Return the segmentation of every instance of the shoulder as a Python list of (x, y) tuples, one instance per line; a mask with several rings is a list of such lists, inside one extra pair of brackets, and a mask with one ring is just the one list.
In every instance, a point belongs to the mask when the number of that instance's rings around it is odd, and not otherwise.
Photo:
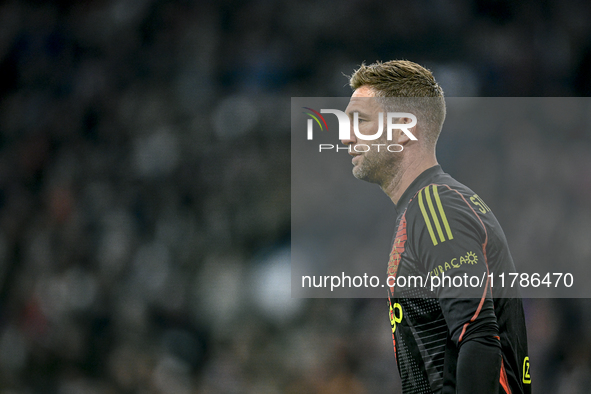
[(476, 195), (472, 190), (452, 179), (452, 182), (434, 182), (418, 190), (408, 205), (406, 218), (408, 225), (413, 232), (428, 233), (428, 238), (435, 245), (451, 240), (459, 235), (467, 232), (472, 233), (481, 233), (484, 229), (484, 225), (477, 212), (477, 205), (471, 200)]

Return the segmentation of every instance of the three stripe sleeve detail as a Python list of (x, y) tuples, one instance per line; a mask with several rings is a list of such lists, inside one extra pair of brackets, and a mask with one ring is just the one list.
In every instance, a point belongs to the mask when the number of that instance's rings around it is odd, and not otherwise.
[[(441, 242), (453, 239), (453, 236), (444, 210), (438, 192), (437, 185), (432, 184), (419, 191), (419, 205), (429, 233), (434, 246)], [(435, 201), (434, 205), (431, 195), (433, 195)], [(433, 223), (436, 231), (435, 233), (432, 223)]]

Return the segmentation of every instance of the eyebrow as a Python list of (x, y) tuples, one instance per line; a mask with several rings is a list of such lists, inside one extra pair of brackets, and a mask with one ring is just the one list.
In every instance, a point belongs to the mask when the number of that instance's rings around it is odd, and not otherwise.
[(365, 112), (360, 110), (352, 109), (353, 110), (349, 110), (345, 111), (346, 115), (352, 118), (353, 117), (353, 113), (357, 112), (359, 115), (359, 117), (368, 117), (369, 115), (369, 114)]

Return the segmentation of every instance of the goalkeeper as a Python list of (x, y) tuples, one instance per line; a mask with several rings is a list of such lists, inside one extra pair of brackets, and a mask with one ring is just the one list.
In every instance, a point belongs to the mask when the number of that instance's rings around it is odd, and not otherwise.
[[(443, 92), (429, 71), (417, 64), (407, 61), (392, 61), (360, 66), (349, 79), (353, 93), (346, 111), (353, 124), (349, 139), (342, 140), (352, 156), (353, 174), (356, 178), (378, 184), (394, 203), (397, 214), (396, 230), (388, 264), (389, 288), (389, 310), (396, 359), (404, 393), (531, 393), (531, 386), (525, 322), (521, 297), (504, 289), (491, 288), (488, 275), (516, 271), (504, 233), (490, 209), (478, 195), (443, 171), (436, 160), (435, 148), (446, 114)], [(412, 275), (429, 277), (441, 286), (408, 288), (394, 287), (396, 277)], [(410, 113), (416, 117), (417, 124), (408, 130), (392, 129), (379, 135), (376, 130), (386, 130), (387, 119), (383, 112), (397, 112), (398, 123), (413, 123)], [(452, 286), (450, 278), (467, 276), (482, 278), (479, 286)], [(403, 148), (399, 153), (380, 149), (381, 144), (400, 144)]]

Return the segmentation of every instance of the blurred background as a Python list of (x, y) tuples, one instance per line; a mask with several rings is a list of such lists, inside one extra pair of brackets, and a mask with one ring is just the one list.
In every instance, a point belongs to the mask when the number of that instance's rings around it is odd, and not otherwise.
[[(360, 62), (406, 58), (430, 67), (448, 96), (588, 96), (591, 92), (591, 3), (587, 1), (536, 1), (484, 0), (395, 2), (386, 6), (381, 1), (169, 1), (147, 0), (50, 2), (11, 0), (0, 3), (0, 393), (399, 393), (399, 380), (393, 353), (385, 299), (290, 299), (290, 96), (349, 96), (346, 77)], [(585, 266), (591, 261), (591, 135), (588, 118), (567, 121), (569, 133), (544, 133), (526, 124), (497, 136), (488, 132), (482, 151), (462, 152), (443, 143), (438, 150), (443, 168), (478, 191), (503, 224), (517, 263), (535, 266), (536, 261), (575, 259)], [(586, 393), (591, 385), (591, 303), (587, 299), (563, 300), (536, 299), (526, 301), (534, 393)], [(484, 174), (495, 182), (477, 181)]]

